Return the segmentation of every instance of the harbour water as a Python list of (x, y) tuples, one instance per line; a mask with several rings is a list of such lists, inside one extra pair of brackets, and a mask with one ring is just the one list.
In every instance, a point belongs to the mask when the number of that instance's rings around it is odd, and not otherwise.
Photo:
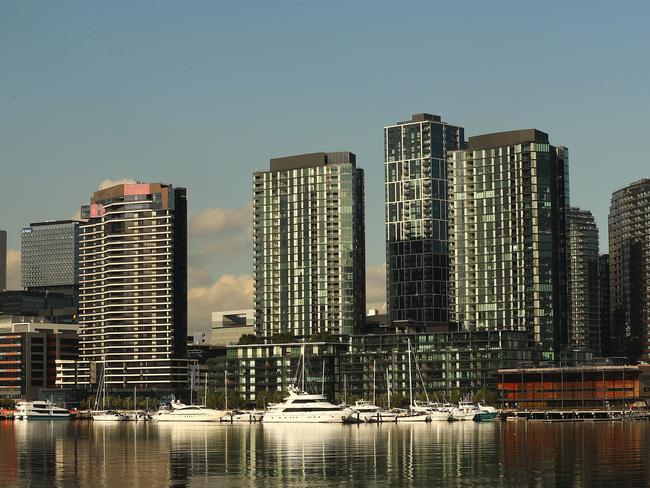
[(410, 486), (457, 487), (534, 486), (539, 487), (650, 486), (650, 421), (565, 423), (518, 422), (403, 424), (323, 425), (251, 424), (166, 424), (125, 422), (100, 424), (81, 421), (1, 421), (0, 426), (0, 488), (29, 487), (127, 488), (132, 487), (223, 487), (240, 486), (267, 487), (303, 486), (316, 487)]

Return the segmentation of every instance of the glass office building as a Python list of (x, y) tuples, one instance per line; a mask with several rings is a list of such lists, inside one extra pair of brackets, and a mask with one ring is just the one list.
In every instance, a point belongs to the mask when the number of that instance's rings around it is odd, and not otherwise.
[(650, 359), (650, 232), (650, 179), (644, 179), (635, 182), (612, 194), (609, 218), (609, 251), (611, 334), (613, 353), (617, 355), (627, 355), (634, 359)]
[(48, 221), (30, 224), (30, 226), (22, 229), (21, 236), (21, 284), (23, 288), (32, 291), (52, 291), (74, 296), (78, 293), (79, 277), (79, 221), (66, 220), (64, 221)]
[(569, 346), (574, 349), (589, 350), (599, 354), (601, 350), (600, 325), (599, 270), (599, 246), (598, 229), (594, 218), (591, 212), (570, 206), (568, 213), (569, 235)]
[(387, 266), (387, 296), (390, 320), (413, 322), (424, 326), (448, 321), (448, 288), (449, 274), (447, 202), (448, 190), (446, 160), (447, 152), (464, 148), (464, 129), (443, 122), (440, 116), (422, 113), (413, 115), (410, 121), (401, 122), (384, 128), (386, 252)]
[(468, 149), (451, 153), (449, 164), (450, 198), (450, 250), (454, 320), (467, 330), (518, 330), (528, 332), (544, 359), (551, 359), (567, 344), (567, 230), (566, 213), (569, 202), (568, 179), (568, 149), (550, 145), (546, 133), (530, 129), (470, 137)]
[(356, 167), (356, 156), (348, 152), (306, 154), (270, 160), (270, 171), (259, 171), (254, 174), (254, 289), (256, 334), (269, 338), (278, 333), (289, 333), (296, 337), (307, 337), (321, 333), (349, 335), (364, 324), (365, 294), (364, 188), (363, 170)]

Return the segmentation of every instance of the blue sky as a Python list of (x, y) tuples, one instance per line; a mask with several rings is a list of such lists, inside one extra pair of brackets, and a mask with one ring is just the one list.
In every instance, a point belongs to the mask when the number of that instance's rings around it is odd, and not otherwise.
[[(648, 61), (650, 6), (641, 2), (408, 2), (118, 2), (25, 2), (0, 0), (0, 227), (8, 230), (10, 248), (19, 248), (19, 229), (32, 221), (71, 217), (103, 180), (127, 178), (168, 182), (188, 188), (192, 215), (206, 219), (216, 216), (220, 223), (196, 233), (191, 255), (197, 269), (191, 277), (203, 308), (192, 319), (205, 321), (208, 308), (241, 304), (223, 297), (243, 285), (252, 269), (242, 217), (251, 195), (251, 172), (267, 167), (269, 158), (305, 152), (351, 150), (366, 171), (368, 265), (371, 277), (381, 283), (380, 265), (384, 262), (382, 127), (422, 111), (440, 114), (446, 120), (466, 127), (466, 135), (531, 127), (549, 132), (552, 143), (570, 147), (572, 204), (594, 211), (601, 230), (601, 250), (606, 250), (606, 219), (611, 191), (650, 174), (647, 154), (640, 147), (648, 132), (650, 69)], [(206, 297), (223, 275), (231, 278), (230, 287)], [(379, 301), (379, 285), (371, 289), (371, 301)]]

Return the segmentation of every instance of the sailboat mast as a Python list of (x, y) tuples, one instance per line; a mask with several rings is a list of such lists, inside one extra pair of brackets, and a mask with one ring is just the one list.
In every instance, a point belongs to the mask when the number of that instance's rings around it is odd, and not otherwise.
[(391, 397), (390, 385), (389, 370), (390, 369), (386, 368), (387, 392), (387, 407), (389, 411), (391, 407), (390, 401)]
[(227, 372), (228, 371), (224, 370), (224, 379), (225, 399), (225, 410), (228, 410), (228, 398), (227, 379)]
[(409, 395), (410, 407), (414, 406), (413, 405), (412, 390), (412, 380), (411, 359), (411, 352), (410, 337), (408, 340), (408, 355), (409, 363), (408, 361), (409, 382)]
[(303, 342), (301, 350), (302, 364), (301, 376), (302, 390), (304, 392), (306, 392), (305, 387), (305, 346)]
[(373, 405), (376, 405), (376, 360), (373, 360)]
[(322, 365), (322, 369), (321, 388), (321, 395), (324, 396), (324, 389), (325, 371), (325, 362), (323, 359)]
[(204, 403), (207, 407), (207, 399), (208, 381), (208, 373), (206, 370), (205, 376), (204, 395)]

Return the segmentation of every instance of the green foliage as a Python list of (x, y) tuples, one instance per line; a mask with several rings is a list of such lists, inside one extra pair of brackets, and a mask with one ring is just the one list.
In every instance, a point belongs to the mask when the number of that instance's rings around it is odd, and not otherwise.
[(309, 339), (309, 342), (329, 342), (333, 341), (333, 337), (331, 333), (327, 332), (322, 332), (311, 335)]
[(0, 399), (0, 408), (5, 409), (14, 409), (15, 407), (16, 401), (17, 400), (5, 398), (7, 399)]
[(205, 395), (204, 391), (199, 391), (197, 401), (205, 405), (210, 408), (218, 409), (222, 410), (227, 408), (228, 410), (233, 409), (246, 408), (246, 402), (244, 398), (232, 392), (228, 391), (227, 406), (226, 403), (226, 397), (223, 391), (208, 391), (207, 395), (207, 399), (203, 397)]
[(290, 333), (286, 332), (272, 334), (271, 341), (273, 344), (288, 343), (296, 342), (296, 340), (294, 336)]
[(497, 402), (497, 393), (493, 390), (489, 390), (481, 390), (475, 393), (472, 398), (473, 402), (478, 403), (489, 405), (495, 405)]
[[(107, 396), (104, 404), (106, 409), (127, 410), (134, 410), (134, 401), (132, 396), (125, 397)], [(159, 407), (158, 399), (146, 397), (142, 398), (138, 397), (137, 402), (136, 410), (155, 410)], [(95, 405), (95, 396), (93, 395), (80, 402), (80, 409), (93, 409)], [(102, 409), (102, 404), (97, 407)]]
[(278, 403), (282, 401), (287, 395), (283, 392), (275, 390), (265, 390), (256, 394), (256, 408), (261, 409), (266, 408), (267, 405), (271, 403)]
[(263, 337), (259, 337), (254, 334), (244, 334), (239, 338), (238, 345), (259, 344), (264, 343)]

